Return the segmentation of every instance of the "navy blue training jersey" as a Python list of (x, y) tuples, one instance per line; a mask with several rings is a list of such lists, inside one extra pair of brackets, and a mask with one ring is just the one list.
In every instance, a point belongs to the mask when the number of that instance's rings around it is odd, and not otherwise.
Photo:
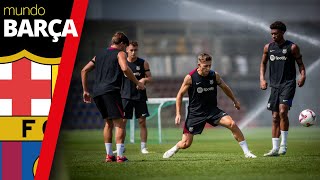
[(296, 74), (295, 59), (292, 54), (291, 49), (292, 45), (295, 44), (290, 41), (285, 41), (285, 43), (280, 46), (275, 42), (270, 43), (269, 45), (268, 52), (269, 68), (270, 86), (273, 87), (278, 87), (281, 85), (291, 84), (295, 84)]
[[(139, 90), (136, 88), (136, 84), (135, 84), (130, 80), (126, 77), (123, 78), (122, 88), (121, 92), (122, 98), (131, 100), (142, 101), (147, 101), (147, 99), (146, 90)], [(139, 80), (143, 78), (145, 78), (146, 74), (144, 73), (146, 72), (144, 66), (144, 60), (140, 58), (137, 58), (137, 60), (133, 62), (131, 62), (127, 61), (128, 65), (137, 79)]]
[(196, 69), (189, 73), (192, 79), (192, 84), (189, 88), (188, 90), (189, 98), (189, 111), (190, 113), (203, 114), (203, 113), (208, 114), (213, 111), (217, 108), (217, 87), (216, 76), (215, 72), (211, 70), (207, 76), (202, 76), (198, 74), (197, 69)]
[(109, 48), (96, 56), (95, 61), (95, 81), (93, 91), (93, 97), (94, 97), (105, 94), (106, 92), (115, 91), (120, 91), (122, 82), (123, 74), (123, 73), (120, 66), (118, 61), (118, 57), (117, 57), (120, 50), (112, 48)]

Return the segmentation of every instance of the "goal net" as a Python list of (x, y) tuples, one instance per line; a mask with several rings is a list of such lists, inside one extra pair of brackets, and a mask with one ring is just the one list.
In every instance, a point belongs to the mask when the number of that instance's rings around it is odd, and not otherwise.
[[(146, 122), (148, 131), (148, 143), (170, 143), (175, 142), (181, 138), (182, 134), (182, 128), (185, 121), (188, 104), (188, 98), (183, 98), (181, 110), (182, 116), (180, 125), (175, 125), (176, 106), (176, 98), (149, 98), (147, 102), (149, 112), (150, 116), (148, 117)], [(128, 120), (126, 130), (127, 128), (126, 141), (128, 143), (136, 143), (140, 142), (140, 135), (139, 120)]]

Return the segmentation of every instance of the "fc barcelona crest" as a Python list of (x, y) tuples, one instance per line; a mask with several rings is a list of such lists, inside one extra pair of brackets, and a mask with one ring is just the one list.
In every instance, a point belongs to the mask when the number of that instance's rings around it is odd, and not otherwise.
[(60, 62), (60, 58), (47, 58), (38, 56), (31, 53), (26, 50), (24, 50), (16, 54), (10, 56), (0, 57), (0, 145), (0, 160), (1, 166), (0, 173), (3, 179), (22, 179), (22, 177), (29, 179), (33, 179), (34, 173), (35, 162), (38, 162), (38, 158), (40, 153), (41, 143), (43, 139), (45, 127), (51, 104), (52, 97), (58, 71), (58, 66)]
[(284, 54), (288, 53), (287, 52), (287, 49), (283, 49), (282, 52)]

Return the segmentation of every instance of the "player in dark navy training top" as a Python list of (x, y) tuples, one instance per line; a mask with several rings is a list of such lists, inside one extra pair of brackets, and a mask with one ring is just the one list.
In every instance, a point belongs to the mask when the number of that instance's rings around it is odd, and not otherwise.
[(217, 87), (218, 85), (233, 102), (236, 109), (240, 110), (240, 103), (236, 99), (232, 91), (225, 83), (217, 72), (211, 70), (212, 58), (209, 54), (203, 53), (198, 56), (198, 67), (186, 76), (177, 95), (176, 102), (176, 114), (175, 123), (180, 125), (181, 115), (182, 96), (188, 91), (189, 99), (188, 113), (184, 127), (182, 138), (176, 145), (163, 154), (163, 158), (169, 158), (175, 154), (180, 149), (185, 149), (191, 146), (193, 140), (193, 136), (197, 134), (201, 134), (204, 128), (206, 123), (208, 123), (214, 126), (220, 125), (229, 129), (230, 129), (236, 139), (243, 150), (246, 158), (256, 158), (256, 156), (249, 151), (246, 141), (241, 131), (231, 117), (225, 112), (217, 107)]
[[(123, 156), (124, 144), (125, 124), (123, 121), (124, 117), (120, 91), (124, 74), (140, 89), (144, 89), (144, 84), (138, 81), (129, 67), (127, 63), (127, 56), (124, 51), (128, 45), (129, 41), (125, 34), (121, 32), (116, 32), (112, 38), (112, 44), (110, 48), (106, 49), (102, 52), (94, 57), (81, 71), (81, 75), (83, 90), (83, 101), (86, 103), (91, 103), (91, 96), (88, 90), (87, 83), (87, 73), (94, 69), (95, 69), (95, 81), (93, 89), (93, 99), (103, 118), (106, 121), (104, 129), (104, 138), (106, 150), (106, 162), (110, 162), (114, 161), (121, 162), (127, 161), (127, 157)], [(115, 138), (116, 136), (117, 159), (114, 157), (112, 149), (112, 132), (113, 126), (115, 126), (116, 131)]]
[[(295, 63), (298, 64), (300, 74), (300, 78), (297, 83), (299, 87), (303, 87), (306, 77), (305, 68), (302, 59), (299, 48), (295, 43), (284, 39), (284, 34), (286, 31), (286, 26), (283, 22), (277, 21), (270, 25), (273, 42), (265, 45), (264, 48), (260, 69), (260, 87), (263, 91), (267, 89), (267, 83), (265, 79), (265, 74), (268, 61), (269, 63), (269, 75), (271, 92), (267, 107), (268, 110), (272, 111), (272, 140), (273, 148), (263, 156), (277, 156), (286, 154), (287, 148), (287, 139), (289, 127), (288, 112), (292, 104), (296, 87), (296, 70)], [(279, 147), (279, 139), (281, 133), (281, 143)]]
[[(141, 146), (141, 154), (147, 154), (149, 153), (146, 147), (147, 137), (147, 132), (146, 119), (149, 115), (146, 100), (147, 102), (147, 97), (146, 90), (138, 90), (135, 84), (127, 78), (125, 77), (123, 80), (121, 95), (122, 95), (122, 101), (124, 109), (125, 115), (125, 123), (129, 119), (133, 119), (133, 109), (135, 112), (135, 118), (139, 119), (140, 130)], [(149, 66), (149, 63), (145, 60), (138, 57), (138, 43), (135, 41), (130, 41), (128, 46), (126, 50), (128, 55), (128, 65), (137, 79), (144, 85), (151, 82), (152, 78)]]

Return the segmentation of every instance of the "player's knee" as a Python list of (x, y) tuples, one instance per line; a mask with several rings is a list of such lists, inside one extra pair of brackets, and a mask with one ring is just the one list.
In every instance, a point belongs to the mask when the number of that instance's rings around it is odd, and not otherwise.
[(140, 127), (142, 128), (146, 128), (146, 120), (140, 120), (139, 123)]
[(277, 124), (280, 123), (280, 119), (279, 115), (273, 115), (272, 118), (273, 123)]
[(105, 128), (109, 130), (112, 129), (113, 129), (113, 124), (105, 123)]
[(279, 115), (281, 119), (288, 117), (287, 116), (287, 112), (284, 110), (280, 110)]
[(232, 120), (228, 121), (226, 124), (225, 122), (225, 126), (229, 129), (232, 130), (237, 127), (236, 123)]
[(185, 149), (190, 147), (192, 143), (191, 141), (184, 141), (183, 144), (182, 149)]
[(236, 123), (232, 120), (230, 123), (230, 125), (229, 125), (231, 129), (237, 128), (237, 127)]
[(124, 129), (126, 129), (126, 123), (124, 122), (122, 122), (120, 127)]
[(187, 141), (186, 148), (189, 148), (191, 146), (192, 142), (193, 141)]

